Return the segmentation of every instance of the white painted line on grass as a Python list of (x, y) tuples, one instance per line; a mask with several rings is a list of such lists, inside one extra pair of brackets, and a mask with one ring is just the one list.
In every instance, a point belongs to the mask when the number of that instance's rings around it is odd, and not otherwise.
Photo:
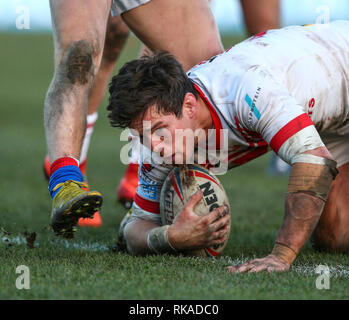
[[(299, 264), (298, 265), (296, 261), (295, 265), (292, 265), (290, 271), (307, 276), (312, 276), (317, 275), (315, 271), (319, 264)], [(330, 277), (333, 278), (349, 278), (349, 267), (342, 265), (332, 265), (323, 264), (329, 267)], [(241, 264), (248, 261), (257, 258), (255, 257), (244, 257), (244, 256), (233, 258), (226, 256), (222, 256), (216, 261), (222, 262), (228, 265), (236, 265)]]
[[(110, 249), (107, 245), (96, 242), (92, 243), (85, 243), (81, 241), (71, 241), (63, 239), (54, 239), (54, 240), (51, 245), (61, 245), (66, 248), (69, 249), (85, 250), (92, 251), (109, 251)], [(0, 233), (0, 238), (2, 243), (9, 245), (26, 245), (27, 243), (26, 238), (23, 236), (14, 236), (6, 235), (2, 233)], [(38, 247), (40, 245), (38, 241), (35, 241), (34, 246), (34, 247)]]
[[(105, 252), (110, 250), (110, 247), (104, 244), (97, 242), (91, 243), (87, 243), (80, 241), (78, 242), (61, 239), (54, 239), (53, 245), (61, 245), (68, 249), (84, 250), (98, 252)], [(227, 256), (223, 256), (218, 258), (218, 260), (211, 259), (207, 261), (214, 263), (219, 262), (228, 265), (237, 265), (256, 258), (257, 257), (246, 257), (244, 256), (232, 258)], [(301, 265), (296, 263), (294, 266), (291, 266), (291, 271), (300, 274), (308, 276), (312, 276), (317, 275), (315, 271), (318, 265), (313, 264), (311, 265)], [(1, 242), (8, 245), (26, 245), (27, 242), (25, 236), (13, 236), (7, 235), (0, 231)], [(334, 266), (328, 265), (330, 273), (331, 278), (349, 278), (349, 271), (348, 266), (338, 265)], [(39, 242), (36, 241), (34, 246), (39, 246)]]

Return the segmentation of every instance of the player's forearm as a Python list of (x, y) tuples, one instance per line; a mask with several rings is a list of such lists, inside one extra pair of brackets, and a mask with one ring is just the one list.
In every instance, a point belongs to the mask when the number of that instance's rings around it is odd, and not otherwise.
[[(325, 202), (319, 198), (305, 193), (291, 193), (286, 195), (285, 208), (285, 216), (277, 237), (276, 244), (280, 244), (292, 250), (288, 253), (290, 255), (286, 262), (292, 263), (293, 260), (299, 252), (311, 235), (318, 222), (324, 207)], [(295, 254), (292, 257), (292, 252)]]
[[(285, 204), (285, 214), (282, 226), (279, 232), (275, 246), (272, 253), (280, 258), (289, 264), (291, 264), (307, 240), (308, 240), (317, 224), (321, 215), (328, 195), (331, 187), (331, 184), (337, 173), (336, 165), (336, 161), (317, 155), (308, 153), (299, 155), (292, 167), (287, 192)], [(314, 150), (313, 152), (321, 153), (323, 150)]]
[(164, 226), (160, 227), (154, 222), (147, 220), (137, 219), (126, 225), (125, 230), (125, 238), (128, 252), (133, 255), (141, 255), (167, 253), (174, 251), (174, 250), (168, 242), (167, 231), (168, 226)]
[(149, 221), (140, 219), (136, 219), (126, 225), (124, 232), (128, 252), (133, 255), (145, 255), (151, 252), (147, 246), (147, 236), (150, 230), (158, 226), (153, 222)]

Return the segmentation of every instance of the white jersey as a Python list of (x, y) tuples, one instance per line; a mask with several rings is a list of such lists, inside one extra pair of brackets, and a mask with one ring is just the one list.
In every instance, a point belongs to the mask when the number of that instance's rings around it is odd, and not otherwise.
[[(223, 53), (192, 68), (188, 74), (200, 96), (210, 111), (215, 129), (228, 129), (228, 163), (230, 168), (243, 164), (262, 155), (271, 149), (289, 164), (293, 157), (308, 150), (324, 146), (323, 140), (332, 136), (344, 136), (349, 134), (349, 22), (338, 21), (327, 25), (295, 26), (260, 34), (246, 40)], [(133, 214), (139, 217), (152, 219), (160, 223), (159, 210), (159, 200), (162, 183), (171, 169), (169, 165), (143, 165), (139, 169), (139, 185), (134, 203)]]

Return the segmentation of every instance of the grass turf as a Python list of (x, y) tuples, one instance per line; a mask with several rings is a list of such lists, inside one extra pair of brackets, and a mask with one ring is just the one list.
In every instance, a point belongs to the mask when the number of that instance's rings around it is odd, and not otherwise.
[[(349, 297), (349, 255), (316, 253), (308, 243), (289, 272), (281, 274), (228, 274), (224, 271), (226, 266), (251, 258), (264, 256), (270, 252), (283, 216), (283, 200), (287, 179), (267, 176), (268, 155), (229, 172), (221, 179), (230, 198), (232, 210), (232, 231), (228, 246), (221, 257), (216, 260), (208, 260), (166, 256), (132, 257), (126, 254), (114, 253), (110, 248), (116, 238), (117, 226), (126, 211), (115, 201), (115, 189), (124, 169), (118, 156), (122, 144), (119, 139), (120, 131), (111, 128), (107, 121), (104, 102), (99, 115), (89, 153), (88, 175), (91, 186), (102, 192), (105, 200), (102, 214), (104, 225), (99, 229), (79, 229), (74, 241), (64, 241), (56, 238), (48, 228), (51, 202), (42, 172), (43, 157), (46, 151), (43, 124), (43, 101), (53, 70), (53, 52), (51, 35), (20, 34), (0, 35), (1, 50), (0, 97), (1, 105), (0, 128), (0, 211), (1, 215), (0, 248), (0, 299), (341, 299)], [(317, 276), (315, 269), (319, 263), (331, 267), (330, 290), (317, 290), (315, 284)], [(19, 264), (30, 267), (30, 290), (19, 290), (14, 286), (18, 274), (14, 271)], [(130, 38), (127, 47), (118, 63), (118, 67), (128, 60), (136, 57), (139, 45), (135, 38)], [(26, 230), (37, 234), (34, 249), (28, 248), (23, 234)], [(225, 47), (237, 39), (224, 38)]]

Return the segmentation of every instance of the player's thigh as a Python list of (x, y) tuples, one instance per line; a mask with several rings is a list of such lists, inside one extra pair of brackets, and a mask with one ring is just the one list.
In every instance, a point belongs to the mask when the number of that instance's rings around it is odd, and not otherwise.
[(223, 50), (217, 26), (207, 0), (151, 0), (151, 1), (134, 9), (125, 12), (122, 16), (125, 21), (133, 32), (151, 49), (156, 51), (165, 50), (175, 55), (177, 59), (181, 62), (185, 69), (188, 69), (197, 63), (219, 53)]
[(71, 51), (77, 51), (76, 54), (85, 53), (92, 58), (94, 63), (99, 63), (103, 49), (105, 39), (106, 27), (110, 9), (111, 0), (73, 0), (50, 0), (50, 4), (53, 28), (54, 41), (55, 45), (55, 60), (56, 66), (60, 64), (62, 59)]
[(339, 173), (334, 181), (333, 181), (330, 192), (319, 222), (314, 232), (313, 237), (314, 242), (319, 248), (337, 251), (349, 251), (349, 160), (348, 163), (342, 165), (338, 168)]
[(115, 62), (125, 44), (129, 34), (129, 29), (121, 17), (122, 16), (118, 16), (112, 17), (110, 14), (107, 25), (105, 43), (104, 47), (103, 58), (111, 62)]
[(245, 21), (249, 34), (255, 34), (266, 31), (272, 29), (279, 28), (280, 18), (280, 0), (241, 0)]

